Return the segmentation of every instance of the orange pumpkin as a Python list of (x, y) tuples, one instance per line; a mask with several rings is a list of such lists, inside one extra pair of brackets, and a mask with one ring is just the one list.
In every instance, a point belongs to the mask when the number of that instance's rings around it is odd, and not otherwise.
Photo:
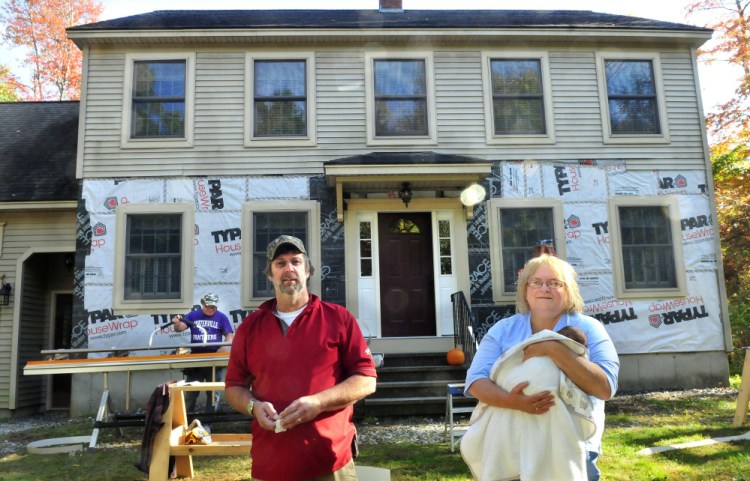
[(462, 365), (465, 360), (465, 355), (462, 349), (455, 348), (447, 351), (447, 361), (449, 365)]

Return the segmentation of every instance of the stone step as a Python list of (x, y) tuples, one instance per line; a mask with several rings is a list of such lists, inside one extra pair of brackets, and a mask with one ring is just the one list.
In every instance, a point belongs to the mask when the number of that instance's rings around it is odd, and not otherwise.
[[(445, 416), (446, 408), (446, 396), (420, 396), (416, 397), (388, 398), (377, 398), (369, 397), (364, 400), (364, 402), (360, 401), (355, 407), (359, 417), (411, 416), (434, 415)], [(454, 398), (454, 406), (465, 407), (471, 407), (476, 404), (476, 400), (469, 398)], [(468, 413), (463, 415), (468, 416)]]
[(384, 355), (384, 367), (424, 366), (447, 366), (446, 353), (442, 352), (436, 353), (389, 353)]
[(420, 381), (432, 381), (455, 382), (456, 379), (464, 379), (466, 372), (465, 368), (458, 366), (452, 366), (445, 365), (441, 366), (420, 366), (382, 367), (378, 369), (378, 382)]
[(404, 398), (419, 397), (444, 396), (447, 391), (447, 383), (462, 383), (463, 379), (458, 380), (454, 379), (450, 380), (429, 380), (415, 381), (377, 382), (377, 388), (375, 393), (370, 397), (375, 398)]

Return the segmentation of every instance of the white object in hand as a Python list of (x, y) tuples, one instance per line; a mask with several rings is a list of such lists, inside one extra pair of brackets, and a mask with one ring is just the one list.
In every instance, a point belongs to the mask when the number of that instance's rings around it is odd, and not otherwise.
[(275, 422), (275, 433), (285, 432), (287, 430), (281, 426), (281, 419), (277, 419)]

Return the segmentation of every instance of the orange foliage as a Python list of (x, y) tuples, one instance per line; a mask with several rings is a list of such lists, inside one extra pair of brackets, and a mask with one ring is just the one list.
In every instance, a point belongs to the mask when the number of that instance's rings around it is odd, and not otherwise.
[(2, 20), (6, 27), (5, 39), (12, 45), (29, 49), (22, 63), (31, 70), (31, 84), (24, 86), (22, 97), (26, 100), (67, 100), (79, 98), (81, 78), (81, 51), (66, 37), (65, 28), (97, 21), (103, 10), (102, 4), (97, 0), (8, 0), (2, 11)]
[(750, 118), (747, 114), (750, 110), (750, 15), (750, 0), (700, 0), (692, 3), (687, 7), (687, 16), (707, 18), (705, 26), (715, 31), (714, 39), (698, 52), (701, 59), (708, 62), (725, 61), (738, 66), (742, 69), (744, 77), (736, 91), (736, 96), (725, 104), (718, 106), (718, 110), (707, 115), (707, 120), (710, 136), (713, 140), (711, 150), (714, 155), (722, 154), (732, 151), (737, 147), (746, 148), (750, 143)]

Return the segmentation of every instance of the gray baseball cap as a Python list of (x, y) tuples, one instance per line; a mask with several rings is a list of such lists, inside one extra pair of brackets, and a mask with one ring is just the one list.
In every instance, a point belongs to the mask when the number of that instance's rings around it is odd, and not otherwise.
[(305, 247), (302, 241), (295, 237), (287, 235), (281, 235), (269, 243), (267, 247), (267, 256), (269, 261), (273, 261), (277, 256), (277, 252), (279, 248), (283, 245), (287, 244), (292, 246), (296, 249), (301, 253), (307, 255)]

